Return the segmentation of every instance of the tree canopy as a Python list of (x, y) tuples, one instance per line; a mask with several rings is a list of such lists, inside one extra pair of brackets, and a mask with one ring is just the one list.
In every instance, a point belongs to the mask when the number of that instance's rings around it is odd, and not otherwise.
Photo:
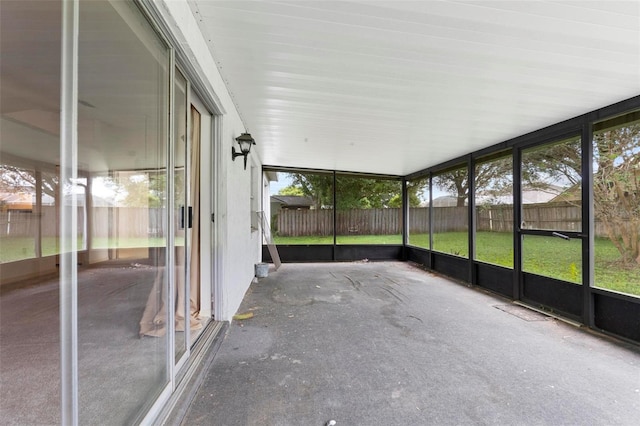
[[(382, 208), (398, 208), (402, 206), (402, 181), (390, 179), (377, 179), (343, 175), (336, 175), (336, 206), (338, 210), (355, 209)], [(293, 183), (280, 191), (279, 195), (300, 195), (310, 197), (314, 202), (315, 208), (332, 208), (334, 203), (333, 196), (333, 174), (307, 173), (288, 173), (287, 175)], [(409, 201), (412, 206), (418, 206), (420, 202), (418, 194), (423, 189), (416, 187), (409, 191)]]
[(640, 121), (629, 125), (606, 130), (594, 133), (594, 180), (593, 184), (595, 217), (603, 223), (609, 238), (620, 252), (622, 263), (640, 265)]

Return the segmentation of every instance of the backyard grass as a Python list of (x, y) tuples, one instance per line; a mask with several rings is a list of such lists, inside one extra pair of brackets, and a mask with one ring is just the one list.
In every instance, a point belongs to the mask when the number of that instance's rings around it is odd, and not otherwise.
[[(523, 270), (529, 272), (579, 284), (582, 278), (581, 249), (581, 241), (576, 239), (567, 241), (557, 238), (533, 236), (527, 235), (523, 242)], [(619, 264), (619, 256), (616, 249), (608, 239), (597, 238), (594, 245), (595, 249), (594, 282), (597, 287), (640, 296), (640, 267), (626, 267)], [(507, 233), (478, 232), (476, 236), (476, 260), (513, 269), (513, 246), (512, 234)], [(0, 243), (0, 264), (35, 257), (34, 238), (1, 238)], [(449, 232), (433, 234), (434, 250), (462, 257), (468, 257), (467, 232)], [(122, 238), (118, 239), (94, 238), (92, 242), (92, 248), (118, 248), (161, 247), (165, 245), (165, 239), (157, 237), (149, 238)], [(402, 235), (396, 235), (357, 235), (337, 236), (337, 244), (402, 244)], [(303, 237), (274, 237), (276, 244), (302, 245), (333, 244), (333, 236), (307, 236)], [(60, 251), (57, 238), (52, 237), (42, 239), (42, 248), (43, 256), (55, 255)], [(410, 245), (425, 248), (429, 247), (429, 234), (412, 234), (409, 238)], [(176, 237), (176, 243), (180, 245), (180, 238)], [(78, 245), (82, 248), (82, 241), (78, 240)]]
[[(395, 235), (344, 235), (346, 236), (337, 235), (336, 240), (337, 244), (393, 244), (402, 245), (402, 236), (398, 234)], [(310, 236), (288, 237), (283, 237), (275, 236), (274, 239), (275, 244), (288, 245), (320, 245), (333, 244), (333, 236)]]
[(333, 236), (306, 236), (286, 237), (274, 236), (273, 238), (275, 244), (284, 245), (322, 245), (333, 244)]
[[(35, 257), (35, 245), (34, 238), (23, 237), (17, 238), (14, 237), (10, 238), (0, 238), (0, 263), (4, 263), (33, 258)], [(164, 238), (155, 237), (147, 238), (129, 238), (111, 239), (106, 238), (95, 238), (92, 242), (92, 248), (98, 249), (111, 248), (128, 248), (151, 247), (163, 247), (166, 243)], [(60, 254), (59, 239), (55, 237), (46, 237), (42, 239), (42, 256), (48, 256)], [(82, 238), (78, 238), (78, 247), (82, 247), (83, 243)], [(176, 244), (180, 244), (182, 238), (176, 237)]]
[[(573, 239), (568, 241), (557, 238), (534, 236), (527, 235), (524, 239), (522, 248), (523, 254), (523, 271), (580, 284), (582, 280), (581, 240)], [(597, 287), (640, 296), (640, 267), (626, 268), (619, 265), (619, 254), (609, 239), (597, 238), (594, 243), (595, 252), (594, 279), (595, 287)], [(513, 238), (511, 233), (479, 232), (476, 236), (476, 260), (513, 269)], [(468, 237), (465, 231), (433, 234), (434, 250), (462, 257), (468, 257)], [(358, 235), (356, 236), (338, 236), (338, 244), (401, 244), (402, 239), (400, 235)], [(275, 237), (276, 244), (297, 244), (301, 245), (324, 244), (333, 244), (333, 237)], [(429, 248), (429, 234), (410, 234), (409, 239), (410, 246)]]
[[(527, 235), (524, 239), (522, 247), (523, 265), (524, 271), (579, 284), (582, 280), (581, 241), (576, 238), (568, 241), (557, 238)], [(619, 253), (610, 240), (603, 238), (596, 238), (594, 242), (594, 286), (634, 295), (640, 295), (640, 267), (630, 268), (619, 265)], [(513, 268), (513, 238), (511, 233), (478, 232), (476, 236), (476, 259), (480, 261), (506, 267)], [(468, 258), (467, 232), (434, 233), (434, 250)], [(428, 248), (428, 234), (410, 235), (410, 244)]]

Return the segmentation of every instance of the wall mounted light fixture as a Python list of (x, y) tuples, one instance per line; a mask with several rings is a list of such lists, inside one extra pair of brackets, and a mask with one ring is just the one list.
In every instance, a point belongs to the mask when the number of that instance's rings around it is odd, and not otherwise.
[(247, 157), (251, 150), (251, 146), (256, 144), (255, 140), (252, 138), (251, 134), (247, 133), (242, 133), (239, 137), (235, 138), (240, 148), (240, 152), (236, 152), (235, 147), (232, 147), (232, 160), (235, 161), (235, 158), (239, 156), (244, 156), (244, 169), (246, 170), (247, 161)]

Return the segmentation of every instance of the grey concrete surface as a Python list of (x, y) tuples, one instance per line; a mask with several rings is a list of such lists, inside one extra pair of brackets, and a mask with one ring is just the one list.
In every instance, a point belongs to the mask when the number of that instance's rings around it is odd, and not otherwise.
[(418, 269), (404, 262), (370, 263), (287, 264), (252, 286), (239, 311), (255, 313), (252, 319), (233, 322), (182, 424), (187, 425), (325, 425), (330, 419), (341, 425), (640, 425), (640, 348), (595, 334)]

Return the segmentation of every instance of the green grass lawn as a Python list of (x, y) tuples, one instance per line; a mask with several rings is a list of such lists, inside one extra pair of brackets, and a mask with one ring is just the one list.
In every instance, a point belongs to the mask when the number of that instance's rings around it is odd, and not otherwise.
[(286, 245), (322, 245), (333, 244), (333, 236), (309, 236), (287, 237), (274, 236), (274, 240), (275, 244)]
[[(580, 284), (582, 271), (581, 256), (581, 241), (576, 239), (568, 241), (557, 238), (534, 236), (527, 235), (523, 242), (523, 267), (524, 271)], [(640, 296), (640, 267), (630, 268), (619, 265), (619, 255), (616, 249), (608, 239), (597, 238), (595, 242), (595, 286), (620, 292)], [(513, 242), (511, 233), (501, 233), (481, 232), (476, 234), (476, 259), (483, 262), (513, 268)], [(35, 257), (34, 238), (1, 238), (0, 243), (0, 262), (5, 263)], [(433, 234), (434, 250), (463, 257), (468, 257), (467, 232), (449, 232)], [(92, 243), (92, 248), (118, 248), (161, 247), (165, 245), (165, 238), (123, 238), (116, 240), (105, 238), (95, 238)], [(402, 244), (402, 235), (349, 235), (337, 237), (337, 244)], [(314, 237), (275, 237), (276, 244), (304, 245), (333, 244), (333, 236), (318, 236)], [(57, 238), (43, 238), (42, 245), (43, 256), (55, 255), (60, 251)], [(429, 241), (429, 234), (412, 234), (409, 239), (411, 245), (428, 249)], [(176, 243), (180, 245), (180, 238), (176, 238)]]
[[(582, 280), (581, 241), (576, 239), (566, 241), (558, 238), (534, 236), (529, 235), (524, 238), (522, 250), (524, 271), (579, 284)], [(630, 269), (621, 267), (618, 263), (619, 255), (612, 243), (607, 239), (597, 238), (595, 242), (595, 271), (594, 278), (595, 286), (633, 295), (640, 295), (640, 267)], [(513, 269), (513, 238), (511, 233), (478, 232), (476, 236), (476, 260)], [(449, 232), (433, 234), (434, 250), (463, 257), (468, 257), (467, 232)], [(338, 236), (338, 244), (401, 244), (402, 239), (400, 235), (381, 236), (367, 235)], [(333, 243), (333, 237), (275, 237), (276, 244), (296, 244), (305, 245)], [(429, 234), (411, 234), (408, 241), (413, 246), (429, 248)]]
[[(342, 236), (338, 235), (336, 240), (337, 244), (393, 244), (402, 245), (402, 236), (398, 234), (396, 235), (350, 235)], [(311, 236), (289, 237), (284, 237), (276, 236), (274, 239), (275, 244), (288, 245), (320, 245), (333, 244), (333, 236)]]
[[(524, 239), (522, 249), (524, 271), (580, 284), (582, 280), (581, 241), (576, 238), (568, 241), (557, 238), (528, 235)], [(596, 238), (594, 242), (594, 286), (634, 295), (640, 295), (640, 267), (626, 268), (619, 265), (619, 253), (609, 239)], [(488, 263), (513, 268), (513, 238), (511, 233), (499, 233), (481, 232), (476, 234), (476, 259)], [(446, 233), (434, 234), (434, 250), (468, 258), (467, 232)], [(428, 247), (428, 234), (410, 236), (410, 243), (417, 246)]]
[[(23, 237), (19, 238), (0, 238), (0, 263), (4, 263), (33, 258), (35, 257), (35, 247), (34, 238)], [(92, 248), (98, 249), (111, 248), (128, 248), (151, 247), (163, 247), (166, 243), (164, 238), (153, 237), (149, 238), (122, 238), (118, 239), (100, 238), (95, 238), (92, 243)], [(48, 256), (60, 254), (59, 239), (55, 237), (46, 237), (42, 239), (42, 256)], [(176, 237), (176, 244), (180, 244), (184, 239), (180, 237)], [(82, 238), (78, 238), (78, 247), (82, 247), (83, 243)]]
[[(35, 258), (35, 238), (24, 237), (16, 238), (0, 238), (0, 263), (3, 263), (32, 258)], [(59, 239), (54, 237), (47, 237), (42, 239), (42, 256), (49, 256), (57, 254), (60, 252), (59, 243)], [(80, 238), (78, 243), (81, 248), (82, 242)]]

